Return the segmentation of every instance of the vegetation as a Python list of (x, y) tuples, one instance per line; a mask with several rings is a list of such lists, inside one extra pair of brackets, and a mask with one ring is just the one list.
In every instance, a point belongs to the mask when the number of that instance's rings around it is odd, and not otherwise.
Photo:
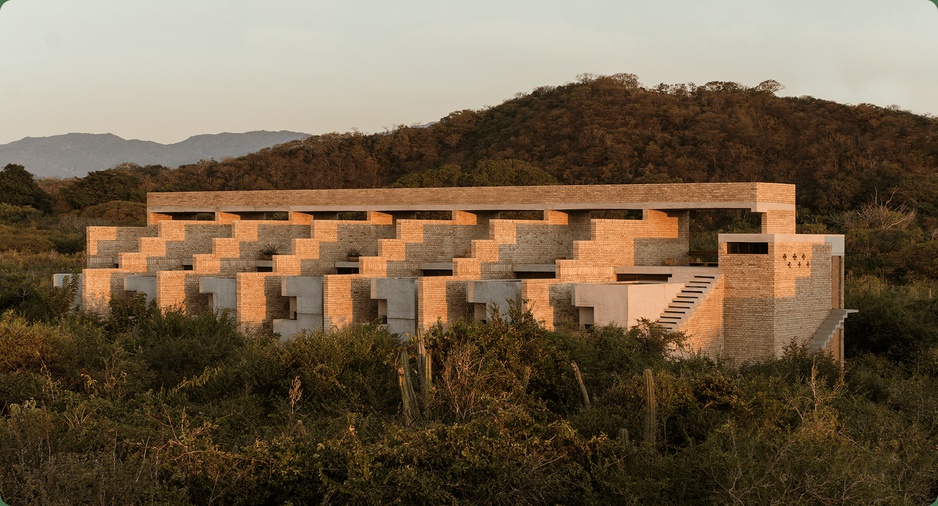
[[(864, 503), (925, 504), (938, 493), (938, 385), (935, 354), (914, 364), (894, 363), (874, 354), (857, 357), (842, 371), (826, 357), (792, 347), (783, 358), (737, 368), (702, 357), (674, 360), (667, 353), (683, 339), (648, 322), (629, 330), (611, 327), (590, 331), (545, 331), (525, 311), (513, 310), (512, 320), (434, 329), (424, 337), (431, 378), (425, 393), (416, 394), (416, 417), (405, 414), (395, 372), (418, 358), (416, 344), (403, 344), (378, 326), (360, 326), (333, 333), (311, 333), (286, 342), (269, 335), (241, 335), (227, 320), (155, 310), (138, 299), (117, 300), (107, 320), (72, 313), (51, 321), (31, 321), (8, 312), (0, 320), (0, 462), (0, 495), (11, 504), (127, 503), (220, 504), (345, 503), (710, 503), (729, 504)], [(653, 377), (657, 409), (646, 432), (646, 368)], [(585, 407), (570, 362), (577, 363), (592, 406)], [(408, 380), (420, 382), (415, 367)]]
[[(841, 105), (808, 97), (780, 98), (774, 80), (751, 88), (732, 83), (641, 86), (633, 75), (583, 76), (576, 83), (540, 88), (484, 110), (455, 112), (430, 127), (401, 127), (379, 134), (326, 134), (230, 160), (208, 161), (176, 169), (122, 165), (77, 179), (35, 181), (25, 168), (10, 164), (0, 172), (0, 432), (0, 498), (10, 504), (303, 504), (307, 503), (928, 504), (938, 495), (938, 250), (938, 121), (892, 108)], [(145, 191), (585, 183), (638, 183), (752, 180), (798, 183), (800, 231), (847, 234), (847, 307), (860, 310), (847, 320), (846, 366), (794, 346), (780, 359), (739, 366), (703, 357), (671, 358), (683, 338), (647, 322), (635, 328), (543, 329), (522, 309), (514, 308), (511, 319), (433, 329), (417, 341), (402, 343), (375, 325), (308, 334), (286, 342), (265, 333), (242, 334), (229, 321), (209, 315), (157, 311), (138, 298), (116, 299), (107, 318), (73, 311), (71, 290), (50, 288), (50, 273), (79, 270), (86, 225), (143, 223)], [(751, 230), (752, 216), (728, 213), (695, 218), (694, 227)]]

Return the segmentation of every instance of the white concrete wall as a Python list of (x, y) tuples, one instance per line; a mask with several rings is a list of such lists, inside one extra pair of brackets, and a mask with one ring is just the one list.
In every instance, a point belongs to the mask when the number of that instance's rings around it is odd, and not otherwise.
[(210, 309), (213, 313), (218, 314), (227, 311), (231, 318), (235, 316), (237, 306), (236, 295), (236, 280), (233, 278), (204, 277), (199, 279), (199, 293), (210, 295)]
[(503, 318), (508, 319), (511, 304), (521, 305), (522, 280), (509, 279), (507, 280), (479, 280), (469, 281), (467, 285), (467, 301), (475, 305), (474, 315), (477, 320), (490, 320), (493, 316), (492, 309), (497, 307), (499, 315)]
[(371, 298), (379, 301), (379, 316), (386, 317), (388, 330), (405, 338), (416, 334), (417, 300), (417, 278), (412, 277), (404, 278), (377, 278), (371, 280)]
[(289, 338), (302, 331), (314, 331), (323, 329), (323, 292), (324, 282), (322, 277), (306, 276), (290, 276), (282, 278), (281, 289), (281, 295), (289, 298), (291, 319), (274, 319), (272, 323), (274, 332), (280, 334), (284, 339)]
[(147, 276), (131, 275), (124, 278), (124, 291), (132, 291), (145, 294), (147, 304), (154, 300), (156, 296), (156, 276)]
[(594, 325), (601, 326), (613, 324), (628, 328), (637, 324), (639, 319), (645, 318), (653, 321), (657, 320), (665, 309), (684, 286), (679, 283), (652, 283), (646, 284), (624, 283), (594, 284), (590, 283), (574, 284), (573, 293), (573, 304), (580, 309), (581, 325)]

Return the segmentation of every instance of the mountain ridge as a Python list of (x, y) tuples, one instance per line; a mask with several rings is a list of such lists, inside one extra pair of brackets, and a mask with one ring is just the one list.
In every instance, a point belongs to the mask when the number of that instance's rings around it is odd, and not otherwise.
[(72, 133), (41, 137), (27, 137), (0, 146), (0, 167), (10, 163), (22, 165), (38, 178), (55, 178), (82, 177), (93, 171), (107, 169), (125, 163), (174, 167), (210, 159), (221, 159), (242, 156), (276, 145), (306, 138), (309, 134), (284, 130), (278, 131), (259, 130), (241, 133), (224, 132), (215, 134), (199, 134), (175, 143), (167, 144), (137, 139), (125, 139), (112, 133), (95, 134), (87, 133)]

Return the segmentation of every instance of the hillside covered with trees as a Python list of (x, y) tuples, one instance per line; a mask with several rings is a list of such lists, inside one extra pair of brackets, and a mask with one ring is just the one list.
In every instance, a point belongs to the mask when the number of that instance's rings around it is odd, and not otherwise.
[[(902, 200), (932, 213), (938, 198), (938, 119), (866, 104), (851, 106), (807, 97), (785, 98), (774, 95), (782, 86), (770, 80), (751, 88), (731, 82), (643, 87), (631, 73), (612, 76), (582, 76), (579, 81), (561, 86), (539, 88), (487, 109), (456, 111), (428, 127), (403, 126), (379, 134), (339, 133), (314, 136), (235, 159), (205, 162), (176, 169), (125, 167), (117, 171), (130, 174), (149, 191), (250, 189), (344, 188), (388, 186), (407, 176), (443, 168), (473, 171), (484, 161), (514, 160), (528, 164), (542, 182), (548, 175), (562, 184), (737, 181), (781, 182), (799, 184), (799, 205), (821, 216), (848, 210), (870, 201), (878, 193), (899, 188)], [(426, 183), (445, 184), (444, 180)]]
[[(938, 491), (938, 120), (890, 108), (776, 96), (780, 86), (771, 80), (752, 88), (732, 83), (641, 86), (633, 75), (584, 76), (575, 83), (538, 89), (484, 110), (455, 112), (428, 127), (401, 127), (379, 134), (324, 134), (237, 158), (174, 168), (122, 165), (70, 180), (35, 180), (26, 166), (8, 165), (0, 171), (0, 436), (0, 498), (10, 504), (362, 504), (389, 503), (424, 504), (931, 504)], [(86, 225), (142, 223), (146, 191), (725, 181), (797, 183), (800, 232), (847, 234), (847, 307), (860, 310), (847, 320), (846, 365), (840, 369), (827, 357), (793, 345), (782, 359), (737, 365), (694, 355), (674, 358), (683, 337), (647, 323), (632, 329), (542, 329), (523, 308), (514, 308), (512, 320), (431, 329), (419, 343), (401, 343), (376, 325), (307, 335), (285, 342), (263, 331), (243, 334), (222, 316), (157, 311), (135, 298), (115, 300), (107, 318), (72, 310), (70, 289), (51, 289), (48, 274), (80, 269)], [(725, 230), (743, 226), (747, 216), (729, 214), (707, 224)]]

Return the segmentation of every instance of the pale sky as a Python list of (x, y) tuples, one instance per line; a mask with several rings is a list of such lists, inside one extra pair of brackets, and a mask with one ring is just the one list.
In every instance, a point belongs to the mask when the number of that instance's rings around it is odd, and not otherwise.
[(869, 103), (938, 115), (938, 8), (928, 0), (497, 0), (260, 0), (8, 0), (0, 9), (0, 145), (23, 138), (78, 132), (110, 134), (171, 144), (195, 134), (283, 129), (315, 133), (359, 131), (376, 133), (399, 125), (433, 122), (453, 111), (497, 105), (519, 92), (575, 81), (578, 74), (634, 73), (644, 85), (733, 80), (749, 87), (771, 78), (786, 86), (781, 96), (811, 96), (850, 104)]

